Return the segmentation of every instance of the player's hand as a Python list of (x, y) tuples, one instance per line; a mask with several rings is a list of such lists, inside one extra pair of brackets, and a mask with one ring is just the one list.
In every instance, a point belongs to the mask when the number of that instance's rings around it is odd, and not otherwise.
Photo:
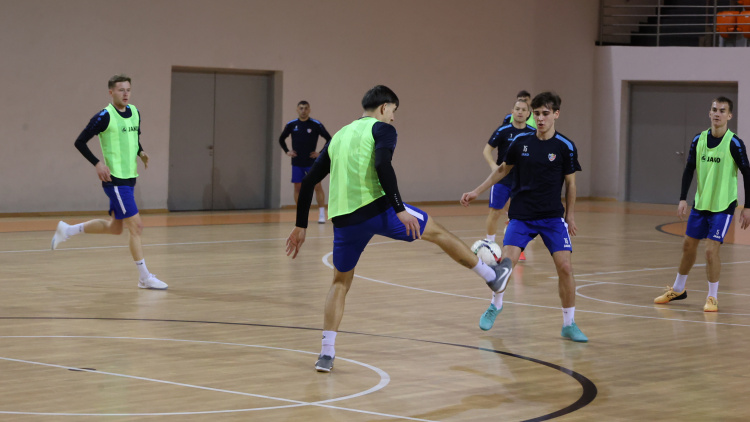
[(290, 256), (293, 252), (292, 259), (296, 258), (297, 255), (303, 244), (305, 240), (306, 233), (306, 229), (298, 227), (295, 227), (290, 234), (286, 242), (286, 256)]
[(95, 166), (96, 171), (98, 176), (101, 181), (107, 182), (111, 182), (111, 178), (110, 169), (105, 165), (103, 161), (99, 161)]
[(321, 154), (318, 153), (320, 152), (314, 151), (309, 154), (309, 156), (310, 158), (315, 159)]
[(478, 195), (475, 191), (471, 191), (471, 192), (464, 193), (461, 198), (460, 202), (463, 206), (468, 207), (470, 202), (477, 198), (479, 196)]
[(678, 205), (678, 207), (677, 214), (681, 221), (685, 221), (685, 218), (687, 214), (687, 210), (688, 208), (687, 203), (685, 200), (681, 200)]
[(740, 219), (741, 227), (742, 229), (746, 229), (750, 224), (750, 208), (744, 208), (740, 214)]
[(148, 168), (149, 157), (147, 153), (145, 151), (141, 151), (140, 155), (139, 155), (146, 169)]
[(289, 150), (286, 154), (287, 156), (292, 157), (296, 157), (297, 155), (296, 151), (294, 150)]
[(406, 229), (406, 234), (414, 239), (421, 239), (420, 227), (419, 222), (416, 217), (410, 214), (406, 211), (402, 211), (396, 214), (399, 219), (404, 225)]
[(568, 233), (572, 236), (576, 236), (577, 232), (577, 227), (575, 223), (573, 214), (567, 214), (565, 218), (568, 228)]

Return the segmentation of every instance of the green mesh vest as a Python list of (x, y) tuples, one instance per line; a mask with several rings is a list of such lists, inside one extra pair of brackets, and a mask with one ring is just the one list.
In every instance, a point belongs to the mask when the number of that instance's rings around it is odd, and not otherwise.
[(135, 106), (130, 105), (132, 114), (130, 118), (122, 118), (113, 105), (109, 104), (105, 109), (109, 112), (110, 120), (107, 129), (99, 134), (100, 143), (104, 158), (105, 164), (109, 167), (111, 175), (123, 179), (134, 178), (138, 176), (137, 169), (137, 165), (139, 118), (139, 114)]
[(697, 191), (695, 197), (695, 209), (704, 211), (721, 212), (728, 208), (731, 203), (737, 200), (737, 176), (738, 168), (730, 152), (730, 146), (731, 140), (734, 135), (733, 131), (727, 130), (719, 145), (714, 148), (707, 148), (707, 135), (709, 131), (707, 130), (700, 134), (696, 147)]
[(331, 162), (329, 189), (329, 203), (328, 214), (330, 218), (350, 213), (364, 206), (385, 195), (378, 178), (374, 164), (374, 139), (372, 133), (372, 127), (379, 121), (371, 117), (366, 117), (355, 121), (344, 127), (334, 135), (328, 147), (328, 152)]
[[(526, 125), (534, 129), (536, 129), (536, 124), (532, 114), (527, 120), (526, 123)], [(512, 124), (514, 120), (512, 114), (511, 115), (509, 123), (511, 123)]]

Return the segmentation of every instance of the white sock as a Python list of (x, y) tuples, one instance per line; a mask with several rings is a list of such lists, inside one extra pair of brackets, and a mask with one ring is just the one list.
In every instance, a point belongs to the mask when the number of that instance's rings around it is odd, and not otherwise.
[(573, 324), (574, 323), (574, 319), (575, 307), (571, 307), (569, 308), (562, 308), (564, 321), (563, 326), (568, 326)]
[(325, 207), (319, 207), (319, 214), (320, 218), (321, 218), (325, 219)]
[(486, 282), (490, 282), (494, 280), (496, 276), (494, 270), (480, 259), (479, 258), (476, 266), (471, 269), (486, 281)]
[(486, 236), (486, 240), (490, 241), (495, 242), (496, 235), (492, 235), (488, 234)]
[(72, 225), (67, 228), (66, 233), (67, 236), (73, 236), (84, 232), (84, 223), (79, 223), (81, 224)]
[(678, 273), (672, 288), (676, 292), (681, 292), (685, 290), (686, 281), (688, 276), (689, 275), (682, 275)]
[(708, 282), (708, 295), (706, 296), (717, 298), (718, 292), (719, 283), (718, 281), (714, 283)]
[(139, 261), (135, 261), (135, 263), (138, 269), (140, 275), (140, 279), (144, 280), (148, 278), (149, 278), (150, 274), (147, 268), (145, 263), (145, 259), (143, 259)]
[(503, 305), (503, 300), (504, 292), (497, 293), (493, 292), (492, 304), (498, 309), (501, 309)]
[(321, 355), (335, 357), (335, 348), (334, 348), (337, 332), (333, 331), (323, 331)]

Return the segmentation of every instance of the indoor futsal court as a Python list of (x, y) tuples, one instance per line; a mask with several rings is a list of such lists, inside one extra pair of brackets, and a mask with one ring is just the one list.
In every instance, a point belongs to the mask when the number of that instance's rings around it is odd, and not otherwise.
[[(153, 272), (171, 283), (167, 291), (137, 289), (124, 237), (81, 236), (52, 252), (48, 245), (59, 217), (75, 224), (91, 216), (8, 217), (0, 222), (0, 267), (7, 282), (2, 284), (0, 338), (0, 420), (129, 421), (156, 420), (193, 421), (498, 421), (743, 420), (748, 411), (744, 357), (750, 325), (746, 276), (750, 263), (749, 237), (733, 227), (722, 250), (721, 312), (705, 314), (705, 260), (701, 253), (688, 281), (688, 299), (666, 305), (653, 305), (653, 299), (674, 279), (685, 225), (677, 221), (674, 206), (579, 200), (573, 262), (577, 280), (577, 322), (591, 339), (586, 345), (560, 338), (560, 309), (554, 265), (540, 239), (530, 243), (527, 261), (517, 266), (505, 296), (505, 307), (492, 330), (484, 333), (476, 326), (491, 293), (475, 274), (454, 264), (438, 247), (427, 242), (403, 243), (376, 236), (363, 254), (349, 295), (337, 345), (336, 365), (331, 373), (317, 373), (313, 366), (319, 349), (323, 305), (331, 280), (332, 225), (310, 225), (305, 246), (294, 262), (284, 255), (284, 242), (295, 221), (293, 211), (146, 214), (144, 248)], [(482, 237), (487, 203), (465, 209), (457, 205), (421, 205), (426, 211), (468, 243)]]

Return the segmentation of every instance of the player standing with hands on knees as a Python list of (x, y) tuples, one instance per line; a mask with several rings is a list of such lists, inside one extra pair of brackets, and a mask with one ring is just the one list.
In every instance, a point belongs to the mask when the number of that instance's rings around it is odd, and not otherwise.
[(672, 287), (668, 287), (665, 293), (654, 299), (655, 304), (665, 304), (671, 301), (684, 299), (688, 296), (685, 287), (688, 274), (695, 262), (699, 241), (706, 238), (706, 274), (708, 281), (708, 292), (703, 312), (718, 312), (718, 289), (721, 266), (719, 251), (731, 222), (737, 203), (737, 170), (741, 170), (745, 191), (744, 208), (740, 215), (741, 228), (746, 229), (750, 223), (750, 167), (744, 143), (728, 127), (728, 121), (732, 118), (733, 102), (725, 97), (719, 97), (713, 100), (709, 114), (711, 121), (711, 128), (695, 136), (692, 142), (682, 180), (682, 186), (678, 208), (678, 215), (683, 221), (688, 209), (686, 199), (695, 171), (698, 176), (694, 206), (689, 215), (683, 246), (683, 252), (675, 281)]
[(455, 261), (477, 273), (493, 291), (503, 291), (512, 271), (511, 261), (505, 258), (496, 267), (490, 267), (473, 254), (466, 244), (427, 215), (424, 211), (402, 202), (394, 170), (391, 163), (397, 140), (397, 133), (392, 124), (400, 100), (392, 90), (379, 84), (367, 92), (362, 99), (363, 116), (341, 129), (325, 147), (302, 182), (297, 208), (296, 225), (286, 240), (286, 254), (296, 257), (305, 240), (308, 217), (314, 186), (330, 173), (329, 200), (329, 214), (334, 227), (333, 255), (334, 275), (325, 306), (322, 348), (315, 366), (319, 372), (331, 372), (335, 355), (335, 339), (343, 315), (346, 295), (352, 284), (356, 265), (369, 240), (376, 234), (398, 240), (410, 242), (417, 239), (427, 240), (438, 245)]
[[(503, 163), (480, 185), (472, 191), (462, 195), (461, 202), (464, 207), (515, 169), (509, 214), (510, 220), (503, 241), (503, 256), (510, 258), (515, 267), (522, 251), (531, 240), (539, 234), (551, 254), (558, 274), (558, 291), (562, 303), (563, 319), (562, 336), (577, 342), (587, 342), (588, 338), (581, 332), (574, 320), (575, 306), (575, 282), (571, 261), (572, 247), (570, 235), (575, 235), (577, 230), (574, 219), (574, 206), (576, 198), (575, 172), (581, 170), (577, 157), (577, 150), (573, 142), (555, 130), (555, 121), (559, 118), (561, 98), (552, 92), (543, 92), (535, 97), (531, 103), (537, 131), (518, 135), (509, 147)], [(503, 307), (503, 292), (496, 292), (488, 308), (480, 319), (480, 329), (489, 330)], [(560, 193), (564, 183), (565, 189), (565, 208), (560, 201)]]
[[(53, 250), (71, 236), (84, 233), (91, 234), (105, 234), (120, 235), (125, 227), (129, 230), (129, 248), (139, 273), (138, 288), (163, 290), (168, 288), (167, 284), (158, 279), (148, 271), (143, 254), (141, 238), (143, 224), (134, 197), (134, 188), (137, 176), (137, 156), (147, 168), (149, 158), (140, 144), (140, 113), (129, 101), (131, 90), (131, 79), (124, 75), (115, 75), (108, 82), (109, 94), (112, 98), (112, 103), (92, 118), (75, 142), (75, 146), (81, 153), (95, 168), (104, 190), (110, 200), (109, 220), (98, 219), (71, 226), (60, 220), (51, 244)], [(100, 161), (88, 148), (87, 143), (94, 135), (99, 135), (104, 161)]]

